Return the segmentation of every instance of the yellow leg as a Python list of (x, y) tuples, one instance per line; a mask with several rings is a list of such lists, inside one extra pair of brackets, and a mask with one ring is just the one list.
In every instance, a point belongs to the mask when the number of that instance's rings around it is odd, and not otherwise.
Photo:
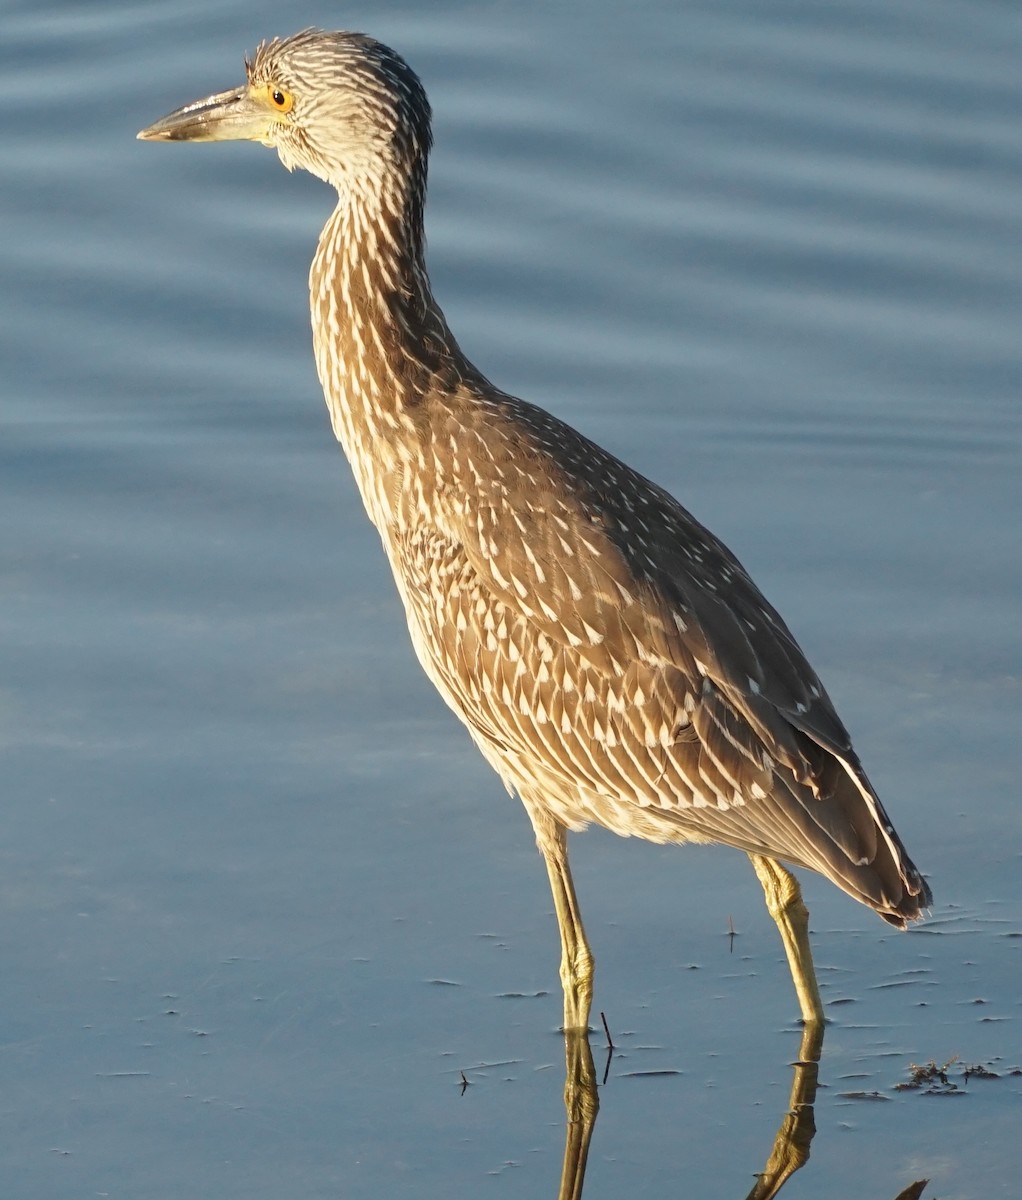
[(564, 1032), (587, 1031), (593, 991), (594, 959), (585, 935), (568, 861), (566, 829), (541, 808), (523, 796), (548, 873), (559, 929), (562, 951), (560, 971), (564, 1002)]
[(754, 854), (749, 856), (765, 893), (766, 905), (779, 930), (788, 960), (803, 1019), (807, 1025), (823, 1023), (824, 1013), (814, 969), (808, 933), (808, 912), (802, 898), (798, 882), (792, 874), (771, 858)]

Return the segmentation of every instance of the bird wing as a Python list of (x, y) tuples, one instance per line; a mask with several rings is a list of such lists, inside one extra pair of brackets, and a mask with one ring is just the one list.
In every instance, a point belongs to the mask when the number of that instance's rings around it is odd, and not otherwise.
[(513, 420), (492, 415), (483, 428), (459, 425), (456, 505), (440, 506), (450, 540), (463, 546), (466, 557), (494, 597), (608, 677), (620, 678), (632, 664), (674, 669), (685, 677), (687, 694), (709, 679), (793, 770), (800, 755), (791, 735), (798, 730), (835, 755), (852, 755), (849, 737), (816, 675), (776, 610), (767, 602), (735, 556), (670, 495), (545, 411), (509, 398)]
[[(444, 437), (448, 476), (439, 482), (434, 525), (410, 525), (399, 552), (422, 663), (505, 777), (538, 783), (554, 813), (571, 828), (593, 819), (617, 832), (661, 840), (713, 840), (810, 866), (895, 920), (902, 900), (903, 850), (860, 766), (833, 706), (790, 632), (734, 556), (668, 494), (544, 411), (511, 400), (513, 421), (492, 410), (483, 428), (460, 419)], [(880, 855), (884, 879), (863, 871)]]

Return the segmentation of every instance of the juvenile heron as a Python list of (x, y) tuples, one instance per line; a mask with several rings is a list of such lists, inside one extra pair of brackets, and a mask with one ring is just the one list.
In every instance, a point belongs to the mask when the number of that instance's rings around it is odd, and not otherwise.
[(807, 913), (795, 879), (777, 860), (816, 870), (897, 928), (918, 917), (932, 900), (859, 763), (830, 699), (785, 624), (732, 553), (669, 494), (547, 412), (500, 391), (464, 356), (433, 297), (425, 265), (423, 223), (432, 114), (421, 81), (398, 54), (361, 33), (308, 31), (259, 45), (242, 86), (186, 105), (138, 134), (145, 140), (254, 140), (276, 149), (285, 167), (306, 169), (336, 188), (338, 202), (320, 237), (309, 277), (315, 357), (330, 417), (390, 563), (420, 664), (506, 785), (525, 805), (549, 874), (561, 939), (565, 1031), (587, 1028), (594, 967), (568, 865), (567, 834), (595, 822), (619, 834), (661, 842), (724, 843), (749, 853), (784, 943), (806, 1022), (823, 1020), (809, 946)]

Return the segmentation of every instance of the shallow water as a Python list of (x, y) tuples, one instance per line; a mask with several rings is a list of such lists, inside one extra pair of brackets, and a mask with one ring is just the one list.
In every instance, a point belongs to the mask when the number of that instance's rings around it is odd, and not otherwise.
[[(811, 1159), (784, 1197), (891, 1196), (923, 1176), (940, 1199), (1013, 1195), (1017, 1187), (1022, 943), (1017, 733), (1020, 696), (1022, 187), (1018, 14), (1002, 3), (699, 4), (622, 9), (614, 4), (308, 4), (295, 17), (256, 0), (216, 5), (11, 3), (0, 48), (13, 115), (0, 146), (0, 341), (4, 371), (0, 449), (0, 748), (3, 764), (0, 1183), (12, 1197), (556, 1195), (564, 1133), (555, 925), (528, 824), (419, 674), (382, 556), (330, 434), (311, 361), (304, 279), (330, 194), (256, 146), (160, 147), (134, 142), (135, 130), (177, 104), (240, 80), (242, 53), (305, 22), (363, 28), (399, 48), (423, 75), (436, 112), (429, 226), (433, 283), (462, 345), (500, 385), (550, 407), (669, 487), (733, 547), (787, 618), (822, 675), (937, 902), (930, 922), (899, 937), (823, 881), (805, 880), (829, 1013)], [(593, 1142), (585, 1196), (744, 1196), (785, 1111), (798, 1042), (788, 976), (753, 873), (733, 851), (655, 848), (593, 832), (574, 841), (573, 862), (598, 965), (597, 999), (618, 1041)], [(954, 1057), (998, 1072), (945, 1098), (895, 1091), (911, 1064)]]

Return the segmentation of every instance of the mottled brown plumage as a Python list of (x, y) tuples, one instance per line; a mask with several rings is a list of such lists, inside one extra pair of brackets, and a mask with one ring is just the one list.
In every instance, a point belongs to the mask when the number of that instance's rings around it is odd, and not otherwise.
[[(316, 360), (332, 422), (393, 569), (416, 651), (426, 672), (504, 781), (526, 803), (550, 871), (563, 939), (565, 986), (592, 973), (568, 869), (564, 833), (594, 821), (620, 834), (661, 842), (716, 842), (816, 870), (898, 927), (919, 916), (931, 897), (864, 774), (831, 701), (782, 620), (731, 553), (670, 495), (554, 417), (493, 387), (460, 351), (431, 292), (424, 262), (422, 218), (430, 137), (430, 109), (420, 81), (395, 53), (362, 35), (311, 31), (263, 44), (249, 64), (246, 86), (178, 111), (143, 133), (151, 139), (249, 137), (275, 145), (285, 166), (308, 168), (338, 189), (338, 205), (322, 233), (309, 278)], [(585, 1021), (588, 995), (566, 1009), (566, 1023)]]

